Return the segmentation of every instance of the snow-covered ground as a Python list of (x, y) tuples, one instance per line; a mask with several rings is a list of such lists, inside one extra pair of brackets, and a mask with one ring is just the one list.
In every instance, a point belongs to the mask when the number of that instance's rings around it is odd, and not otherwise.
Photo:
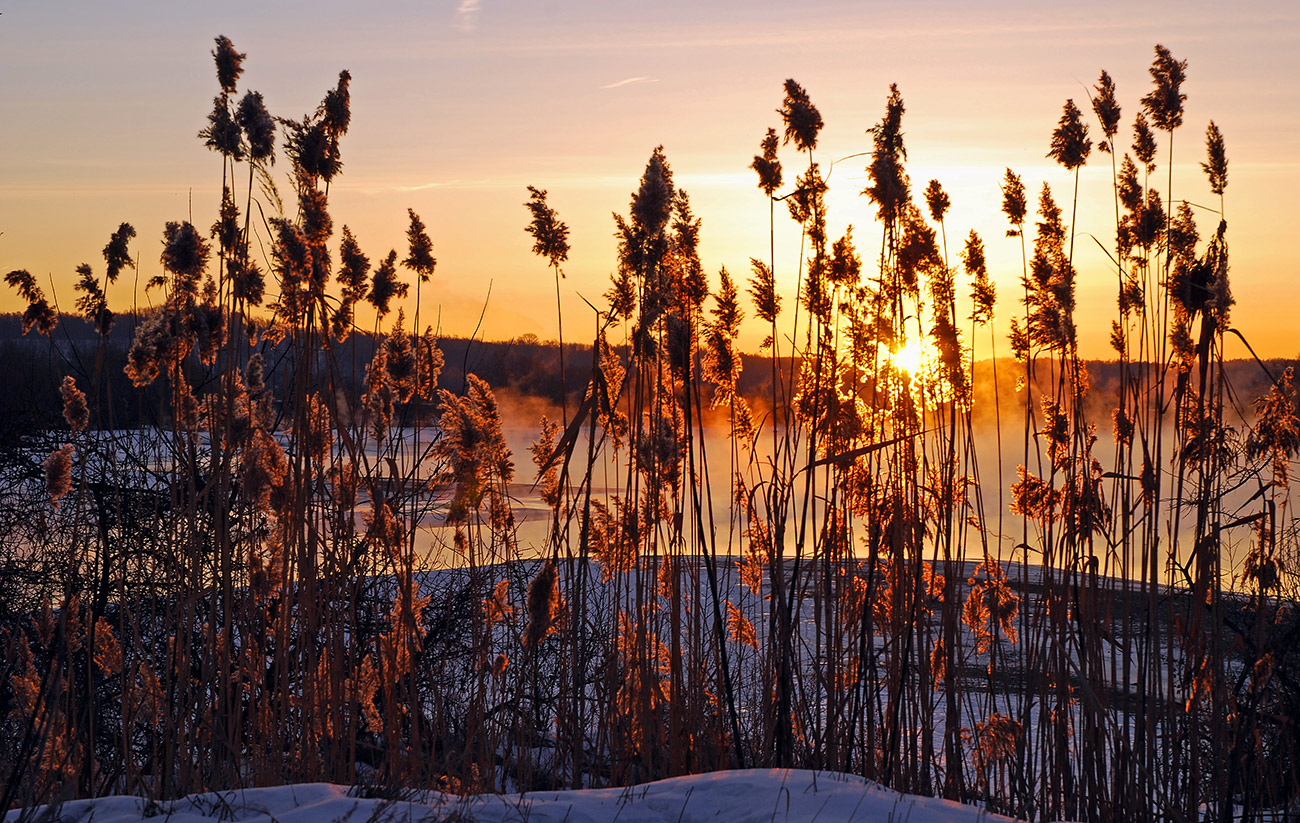
[[(378, 792), (326, 784), (306, 784), (194, 795), (170, 802), (152, 803), (136, 797), (112, 797), (66, 803), (48, 818), (66, 823), (129, 823), (148, 819), (179, 823), (206, 823), (211, 820), (255, 823), (406, 823), (707, 823), (966, 823), (1009, 820), (982, 810), (939, 799), (903, 795), (856, 776), (797, 770), (738, 770), (675, 778), (628, 788), (536, 792), (519, 795), (458, 796), (436, 792), (390, 792), (390, 797), (375, 797)], [(16, 810), (6, 817), (6, 823), (19, 819)]]

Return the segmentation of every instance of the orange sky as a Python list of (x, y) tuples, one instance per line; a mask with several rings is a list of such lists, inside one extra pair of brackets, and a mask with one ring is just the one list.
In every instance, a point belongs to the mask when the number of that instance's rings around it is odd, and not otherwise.
[[(240, 88), (261, 90), (273, 114), (297, 118), (315, 107), (342, 67), (352, 71), (353, 126), (343, 142), (344, 173), (329, 189), (335, 226), (349, 225), (372, 260), (405, 246), (406, 208), (415, 208), (429, 227), (439, 265), (421, 314), (439, 311), (443, 333), (469, 335), (483, 314), (481, 335), (498, 339), (529, 333), (555, 337), (554, 284), (525, 232), (527, 185), (542, 187), (573, 233), (563, 299), (566, 337), (588, 336), (592, 317), (582, 298), (598, 304), (616, 264), (611, 211), (624, 212), (650, 151), (661, 143), (703, 226), (701, 251), (706, 269), (748, 276), (748, 258), (768, 254), (767, 204), (748, 165), (767, 126), (778, 126), (783, 80), (792, 76), (805, 86), (826, 121), (817, 154), (822, 165), (870, 148), (864, 130), (880, 118), (890, 82), (898, 82), (907, 105), (904, 127), (914, 193), (938, 177), (954, 201), (947, 223), (953, 259), (969, 228), (982, 233), (1000, 295), (998, 328), (1004, 330), (1018, 290), (1019, 244), (1005, 238), (998, 184), (1008, 165), (1035, 191), (1046, 180), (1066, 204), (1072, 178), (1043, 156), (1066, 97), (1087, 111), (1086, 93), (1103, 67), (1113, 74), (1124, 110), (1124, 147), (1157, 41), (1188, 62), (1186, 127), (1175, 136), (1174, 198), (1216, 206), (1200, 169), (1205, 125), (1213, 118), (1225, 134), (1231, 167), (1227, 200), (1235, 324), (1264, 356), (1296, 356), (1300, 284), (1291, 247), (1300, 177), (1300, 12), (1295, 2), (1247, 2), (1228, 15), (1220, 2), (1057, 4), (1009, 2), (834, 3), (702, 2), (396, 2), (362, 14), (357, 4), (321, 0), (290, 3), (53, 2), (5, 7), (0, 29), (0, 271), (28, 268), (70, 309), (75, 266), (87, 261), (102, 271), (101, 248), (121, 220), (136, 225), (141, 283), (157, 272), (162, 224), (173, 219), (211, 226), (220, 197), (220, 160), (196, 138), (218, 89), (210, 55), (214, 35), (225, 34), (248, 56)], [(1094, 151), (1082, 178), (1076, 233), (1081, 338), (1086, 356), (1106, 356), (1115, 279), (1090, 234), (1108, 244), (1114, 232), (1109, 159)], [(830, 178), (830, 228), (835, 237), (853, 223), (864, 262), (875, 259), (879, 230), (865, 197), (864, 157), (836, 164)], [(790, 291), (798, 256), (798, 229), (778, 212), (777, 274)], [(120, 281), (109, 300), (119, 311), (148, 298)], [(16, 295), (2, 289), (0, 311), (20, 310)], [(747, 329), (741, 344), (753, 349), (762, 333)], [(787, 181), (800, 161), (786, 148)], [(1198, 211), (1204, 237), (1216, 216)]]

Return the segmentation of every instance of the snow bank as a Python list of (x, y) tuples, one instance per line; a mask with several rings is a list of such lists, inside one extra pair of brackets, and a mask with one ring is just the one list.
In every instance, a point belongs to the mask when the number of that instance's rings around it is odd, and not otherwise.
[[(400, 823), (678, 823), (853, 823), (985, 823), (1009, 819), (945, 800), (903, 795), (858, 777), (832, 773), (792, 770), (737, 770), (669, 779), (628, 788), (459, 797), (437, 792), (393, 792), (399, 799), (364, 796), (373, 793), (330, 784), (307, 784), (195, 795), (155, 805), (136, 797), (114, 797), (68, 802), (53, 817), (66, 823), (131, 823), (148, 820), (172, 823), (208, 823), (219, 821), (246, 823)], [(11, 812), (5, 820), (16, 820), (19, 812)]]

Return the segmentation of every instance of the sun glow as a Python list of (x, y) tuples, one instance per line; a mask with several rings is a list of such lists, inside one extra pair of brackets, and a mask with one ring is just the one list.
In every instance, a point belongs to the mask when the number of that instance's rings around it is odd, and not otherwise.
[(923, 342), (918, 338), (912, 338), (902, 348), (892, 353), (892, 363), (895, 368), (913, 378), (920, 376), (924, 368), (927, 356)]
[[(919, 334), (894, 351), (884, 350), (894, 375), (893, 383), (896, 391), (908, 393), (918, 408), (933, 409), (960, 398), (954, 385), (942, 362), (942, 357), (932, 338), (926, 334)], [(962, 354), (963, 363), (969, 355)]]

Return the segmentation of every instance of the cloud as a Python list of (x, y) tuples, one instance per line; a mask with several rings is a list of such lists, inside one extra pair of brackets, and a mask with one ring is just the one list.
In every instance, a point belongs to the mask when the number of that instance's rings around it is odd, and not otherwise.
[(612, 89), (626, 86), (659, 82), (657, 78), (653, 78), (644, 76), (628, 78), (609, 84), (599, 87), (602, 89)]
[(480, 10), (480, 0), (460, 0), (459, 4), (456, 10), (456, 27), (462, 31), (467, 32), (475, 31), (478, 14)]
[[(450, 186), (454, 186), (460, 181), (452, 181), (451, 183), (443, 182), (431, 182), (419, 184), (399, 185), (391, 187), (393, 190), (406, 192), (423, 191), (438, 188), (444, 188)], [(379, 191), (387, 190), (387, 187), (380, 187)]]

